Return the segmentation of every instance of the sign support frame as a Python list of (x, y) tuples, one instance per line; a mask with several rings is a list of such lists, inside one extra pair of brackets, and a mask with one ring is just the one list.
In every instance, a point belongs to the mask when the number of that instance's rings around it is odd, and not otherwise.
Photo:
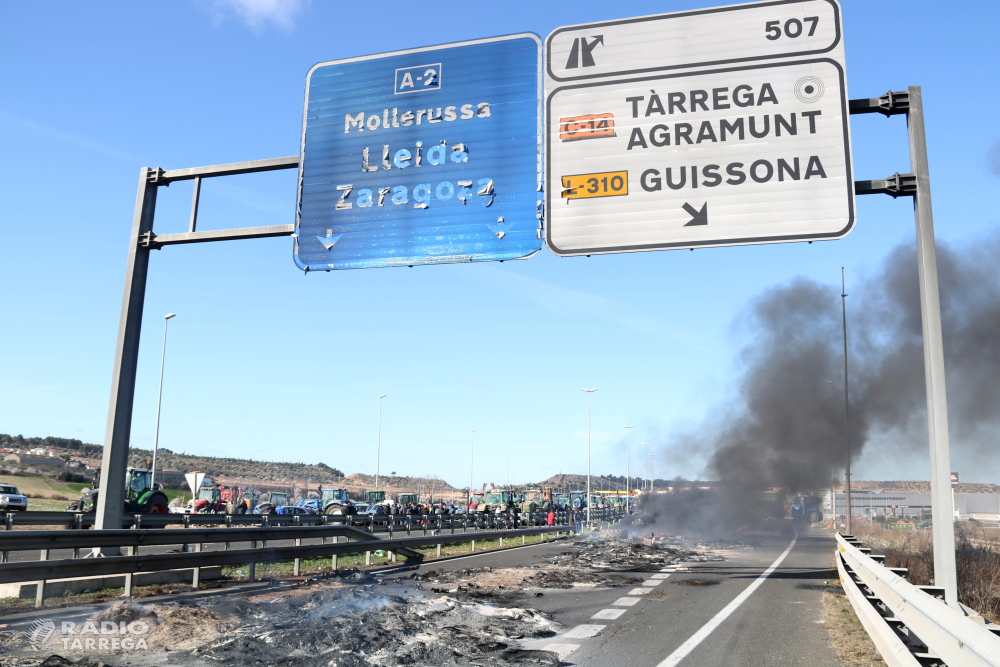
[(946, 603), (959, 609), (955, 552), (954, 516), (951, 507), (951, 471), (943, 340), (935, 239), (921, 86), (909, 86), (905, 92), (890, 91), (879, 98), (850, 101), (850, 114), (881, 113), (888, 116), (906, 113), (911, 174), (896, 174), (882, 181), (856, 182), (856, 194), (886, 193), (894, 197), (912, 195), (916, 232), (919, 286), (923, 341), (930, 458), (934, 569), (935, 585), (944, 588)]
[[(155, 236), (153, 229), (158, 188), (175, 181), (195, 179), (198, 187), (202, 178), (298, 168), (299, 156), (279, 158), (167, 171), (159, 168), (141, 167), (126, 269), (125, 282), (113, 368), (111, 392), (102, 457), (100, 488), (95, 520), (95, 529), (121, 529), (124, 512), (125, 480), (128, 457), (142, 319), (150, 251), (167, 245), (294, 235), (294, 224), (201, 232), (193, 231), (199, 201), (197, 196), (193, 199), (190, 230), (186, 233)], [(94, 548), (95, 555), (119, 556), (119, 548)]]

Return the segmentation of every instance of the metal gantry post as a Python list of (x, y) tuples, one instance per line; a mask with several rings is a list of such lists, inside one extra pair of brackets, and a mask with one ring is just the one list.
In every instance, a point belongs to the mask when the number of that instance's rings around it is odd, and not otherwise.
[[(112, 387), (102, 460), (100, 490), (95, 520), (95, 529), (121, 529), (125, 497), (124, 481), (126, 473), (143, 308), (150, 250), (140, 245), (140, 236), (152, 231), (158, 186), (152, 178), (153, 170), (145, 167), (140, 170), (140, 179), (134, 215), (127, 262), (125, 283), (112, 378)], [(116, 548), (102, 548), (100, 552), (106, 555), (117, 555), (121, 552)]]
[(916, 191), (914, 201), (925, 369), (931, 473), (935, 585), (945, 588), (946, 603), (957, 607), (957, 579), (955, 555), (954, 518), (950, 511), (950, 452), (943, 343), (936, 254), (921, 87), (911, 85), (908, 89), (909, 106), (907, 117), (911, 170), (916, 179)]
[(881, 113), (888, 116), (906, 113), (907, 119), (911, 173), (894, 175), (882, 180), (855, 182), (855, 194), (885, 193), (894, 196), (913, 196), (917, 246), (919, 291), (920, 295), (930, 456), (935, 585), (944, 588), (946, 602), (953, 607), (958, 606), (953, 514), (950, 510), (950, 458), (943, 342), (934, 232), (921, 86), (909, 86), (906, 92), (892, 90), (879, 98), (850, 100), (850, 114)]

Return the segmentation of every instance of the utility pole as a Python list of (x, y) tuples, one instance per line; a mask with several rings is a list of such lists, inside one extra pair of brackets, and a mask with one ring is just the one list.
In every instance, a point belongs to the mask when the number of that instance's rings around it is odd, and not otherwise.
[(625, 486), (626, 496), (626, 511), (630, 513), (630, 504), (629, 506), (630, 494), (630, 437), (631, 430), (635, 425), (624, 425), (623, 428), (625, 428), (627, 433), (626, 482)]
[(382, 401), (386, 394), (379, 395), (379, 407), (378, 426), (377, 449), (375, 490), (377, 491), (379, 486), (379, 477), (380, 455), (380, 441), (381, 423)]
[(648, 459), (649, 456), (648, 451), (648, 446), (650, 446), (650, 443), (642, 443), (643, 446), (647, 448), (644, 452), (644, 467), (643, 488), (643, 492), (646, 492), (648, 473), (649, 466)]
[(587, 465), (587, 522), (590, 523), (591, 519), (591, 430), (591, 394), (597, 390), (597, 388), (591, 389), (581, 389), (588, 394), (588, 414)]
[(166, 344), (168, 320), (176, 316), (174, 313), (170, 313), (165, 316), (163, 346), (161, 356), (161, 367), (159, 383), (157, 412), (151, 468), (151, 488), (155, 488), (155, 477), (157, 460), (159, 428), (160, 424), (160, 416), (162, 400), (162, 393)]
[(846, 322), (846, 292), (844, 272), (844, 267), (842, 267), (842, 301), (843, 323), (844, 367), (845, 420), (846, 461), (845, 476), (846, 487), (845, 492), (845, 508), (847, 533), (852, 535), (851, 500), (851, 452), (848, 383), (847, 329)]
[(471, 498), (473, 490), (474, 459), (474, 434), (477, 429), (472, 429), (470, 452), (470, 476), (469, 495), (467, 505), (471, 505)]

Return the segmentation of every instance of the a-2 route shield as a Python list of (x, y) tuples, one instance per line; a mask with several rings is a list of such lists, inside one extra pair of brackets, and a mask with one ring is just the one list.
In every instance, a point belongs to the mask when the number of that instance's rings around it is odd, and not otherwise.
[(541, 248), (540, 37), (528, 33), (321, 63), (312, 68), (307, 77), (299, 182), (294, 257), (298, 266), (309, 271), (526, 258)]

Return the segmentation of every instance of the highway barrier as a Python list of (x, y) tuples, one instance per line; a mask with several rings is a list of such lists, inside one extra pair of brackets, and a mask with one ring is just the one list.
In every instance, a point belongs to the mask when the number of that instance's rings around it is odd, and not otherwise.
[[(414, 547), (438, 546), (462, 542), (484, 540), (510, 538), (575, 532), (572, 513), (564, 511), (555, 513), (555, 525), (548, 525), (546, 512), (403, 515), (194, 515), (152, 514), (127, 516), (125, 522), (133, 527), (115, 530), (84, 530), (94, 515), (64, 512), (10, 513), (6, 518), (7, 532), (0, 533), (4, 559), (0, 566), (0, 584), (37, 581), (36, 606), (43, 604), (46, 580), (125, 575), (125, 596), (132, 593), (132, 575), (137, 572), (193, 569), (192, 586), (199, 586), (199, 567), (249, 564), (249, 580), (253, 580), (255, 563), (294, 560), (294, 573), (298, 576), (300, 559), (331, 555), (334, 570), (339, 554), (366, 552), (368, 564), (374, 550), (387, 550), (394, 561), (396, 553), (419, 558)], [(179, 553), (139, 554), (140, 548), (184, 544)], [(20, 551), (39, 551), (39, 560), (9, 562), (9, 553)], [(12, 530), (14, 525), (55, 525), (82, 530)], [(603, 509), (591, 513), (608, 522), (622, 515), (617, 510)], [(51, 551), (73, 549), (74, 558), (50, 561)], [(293, 545), (267, 547), (267, 541), (292, 540)], [(225, 550), (203, 551), (204, 544), (225, 544)], [(231, 549), (233, 543), (249, 543), (251, 548)], [(303, 540), (322, 540), (319, 544), (302, 544)], [(169, 524), (183, 526), (182, 530), (166, 528)], [(202, 527), (222, 524), (223, 528)]]
[(943, 589), (931, 586), (916, 586), (906, 581), (907, 569), (884, 567), (884, 556), (875, 555), (852, 536), (837, 534), (836, 560), (843, 588), (855, 611), (888, 667), (913, 667), (944, 664), (950, 667), (980, 666), (1000, 667), (1000, 626), (987, 623), (975, 612), (964, 605), (954, 608), (945, 603)]

